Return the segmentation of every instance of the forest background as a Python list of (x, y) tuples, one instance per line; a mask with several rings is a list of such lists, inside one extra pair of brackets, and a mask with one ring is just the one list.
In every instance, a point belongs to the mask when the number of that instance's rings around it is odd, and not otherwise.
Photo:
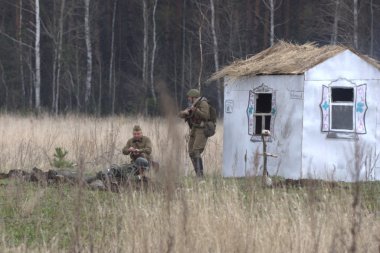
[(159, 115), (163, 113), (160, 104), (169, 95), (176, 109), (186, 106), (186, 91), (190, 88), (200, 88), (202, 92), (215, 106), (220, 114), (223, 107), (223, 81), (207, 82), (211, 74), (237, 59), (249, 57), (271, 46), (279, 40), (300, 44), (313, 41), (319, 45), (342, 44), (376, 59), (380, 59), (380, 2), (376, 0), (166, 0), (0, 0), (0, 109), (4, 112), (48, 112), (52, 114), (81, 113), (100, 115), (126, 114)]

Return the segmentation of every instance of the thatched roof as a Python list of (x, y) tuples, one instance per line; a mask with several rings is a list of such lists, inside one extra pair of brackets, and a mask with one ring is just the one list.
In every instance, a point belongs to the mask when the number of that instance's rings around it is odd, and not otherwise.
[(302, 45), (298, 45), (280, 41), (271, 47), (245, 60), (238, 60), (220, 70), (212, 75), (209, 81), (212, 81), (226, 76), (233, 77), (239, 77), (251, 75), (279, 75), (283, 74), (290, 75), (295, 75), (302, 74), (307, 70), (316, 65), (346, 50), (350, 50), (357, 55), (380, 70), (380, 64), (375, 60), (367, 56), (359, 54), (353, 50), (343, 46), (335, 45), (328, 45), (320, 47), (317, 47), (315, 43), (309, 43)]

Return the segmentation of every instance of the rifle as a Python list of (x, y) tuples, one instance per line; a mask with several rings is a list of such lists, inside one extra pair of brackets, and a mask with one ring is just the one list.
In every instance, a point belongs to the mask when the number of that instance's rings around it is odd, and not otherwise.
[(190, 126), (188, 127), (192, 128), (192, 124), (190, 120), (193, 116), (196, 105), (200, 102), (203, 97), (199, 97), (190, 105), (179, 113), (179, 115), (180, 117), (185, 119), (185, 122)]

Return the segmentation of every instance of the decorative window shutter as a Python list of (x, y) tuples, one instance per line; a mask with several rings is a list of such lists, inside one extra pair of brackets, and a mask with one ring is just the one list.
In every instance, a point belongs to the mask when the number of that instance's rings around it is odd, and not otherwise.
[(273, 91), (272, 94), (272, 98), (271, 105), (272, 109), (271, 113), (271, 117), (270, 130), (273, 135), (274, 131), (274, 125), (275, 117), (277, 113), (276, 100), (276, 91)]
[(367, 84), (363, 84), (356, 87), (356, 99), (355, 103), (356, 117), (356, 133), (362, 134), (366, 134), (365, 119), (365, 114), (367, 110), (366, 95), (366, 90)]
[(329, 91), (329, 87), (324, 85), (323, 84), (322, 91), (322, 100), (320, 105), (322, 113), (322, 126), (321, 131), (324, 132), (328, 132), (330, 127), (330, 121), (329, 117), (330, 113), (330, 104)]
[(330, 104), (329, 87), (328, 87), (324, 85), (322, 87), (322, 101), (320, 105), (322, 112), (322, 132), (328, 132), (330, 128)]
[(249, 99), (247, 108), (248, 126), (248, 134), (250, 135), (254, 135), (255, 133), (255, 120), (254, 115), (255, 111), (256, 97), (254, 92), (253, 91), (249, 91)]

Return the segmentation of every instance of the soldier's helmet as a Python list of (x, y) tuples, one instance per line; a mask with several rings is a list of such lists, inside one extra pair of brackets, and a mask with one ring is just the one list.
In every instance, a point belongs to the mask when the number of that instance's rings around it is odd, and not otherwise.
[(146, 170), (149, 168), (149, 164), (148, 160), (142, 157), (139, 157), (135, 160), (134, 165), (136, 165), (134, 166), (141, 167)]
[(200, 97), (200, 92), (196, 89), (191, 89), (187, 92), (187, 96), (190, 97), (196, 97), (194, 98)]

